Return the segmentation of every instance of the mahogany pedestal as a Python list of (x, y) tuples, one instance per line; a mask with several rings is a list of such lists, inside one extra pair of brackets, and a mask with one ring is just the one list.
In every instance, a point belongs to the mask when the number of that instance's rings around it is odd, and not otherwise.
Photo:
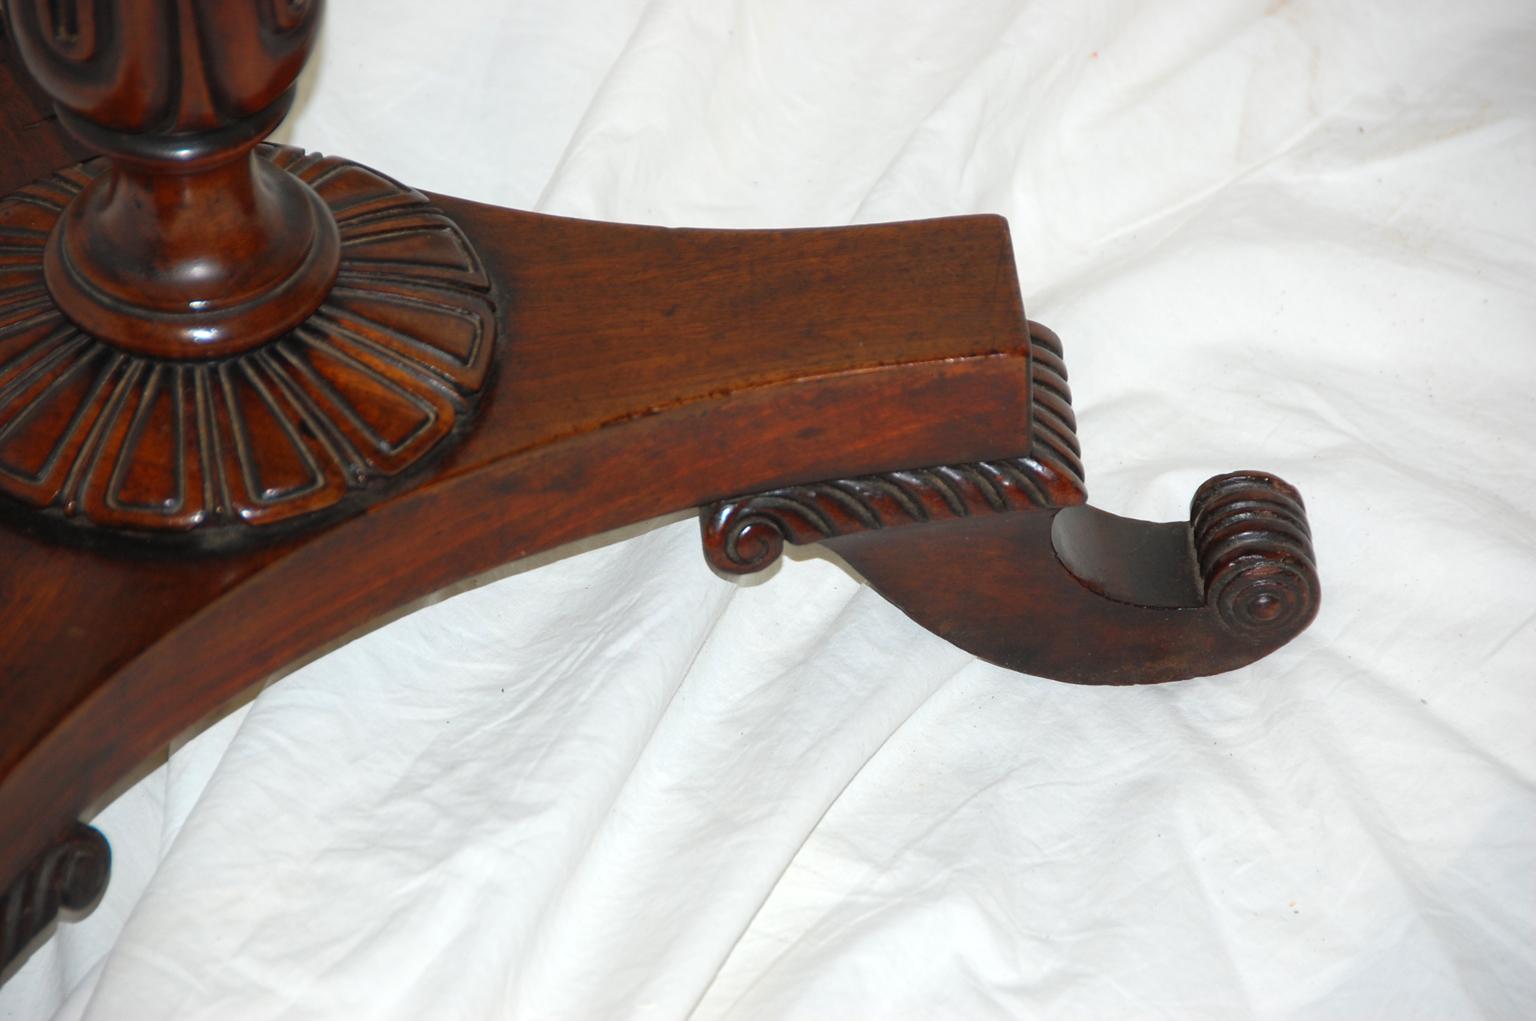
[[(181, 9), (236, 69), (217, 87), (181, 100), (174, 131), (126, 140), (126, 118), (168, 71), (150, 67), (110, 96), (81, 86), (75, 61), (93, 6), (11, 2), (12, 33), (88, 147), (63, 136), (7, 57), (0, 142), (0, 361), (0, 962), (14, 962), (63, 909), (87, 909), (105, 887), (110, 856), (100, 834), (80, 822), (171, 740), (307, 653), (417, 598), (499, 564), (628, 523), (698, 506), (709, 561), (731, 574), (761, 569), (788, 543), (823, 543), (915, 620), (985, 659), (1019, 671), (1076, 683), (1149, 683), (1229, 670), (1270, 653), (1308, 625), (1320, 597), (1304, 512), (1293, 488), (1261, 472), (1218, 476), (1196, 493), (1188, 521), (1152, 525), (1088, 508), (1060, 342), (1023, 315), (1006, 222), (991, 216), (824, 230), (716, 232), (582, 222), (421, 194), (351, 163), (256, 144), (281, 114), (321, 5), (278, 0)], [(140, 39), (94, 39), (93, 47), (163, 47), (163, 26)], [(245, 245), (234, 262), (208, 250), (231, 233)], [(213, 235), (179, 206), (219, 210)], [(160, 222), (163, 244), (119, 250)], [(54, 172), (97, 148), (113, 156)]]

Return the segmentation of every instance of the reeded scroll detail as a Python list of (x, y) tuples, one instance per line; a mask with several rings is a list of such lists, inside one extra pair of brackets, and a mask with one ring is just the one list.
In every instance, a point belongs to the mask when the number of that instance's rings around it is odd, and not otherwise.
[(421, 195), (353, 162), (269, 146), (263, 155), (315, 189), (336, 217), (342, 249), (340, 274), (328, 299), (306, 323), (268, 345), (222, 361), (165, 361), (129, 354), (79, 331), (54, 307), (43, 279), (43, 245), (66, 204), (101, 170), (96, 163), (66, 170), (0, 201), (0, 493), (73, 524), (158, 534), (270, 525), (324, 510), (421, 462), (467, 423), (490, 368), (496, 340), (496, 315), (485, 270), (465, 235)]
[(1195, 553), (1208, 607), (1214, 608), (1226, 629), (1247, 641), (1263, 642), (1297, 633), (1309, 623), (1319, 608), (1320, 588), (1310, 530), (1301, 496), (1293, 486), (1268, 473), (1244, 471), (1218, 476), (1202, 485), (1191, 502), (1191, 523)]
[(110, 848), (100, 831), (83, 824), (77, 824), (35, 859), (27, 869), (0, 897), (0, 974), (41, 933), (53, 922), (61, 908), (79, 911), (90, 907), (104, 891), (110, 872)]
[(1033, 405), (1030, 453), (1014, 458), (905, 470), (786, 487), (705, 507), (701, 519), (706, 557), (714, 568), (729, 574), (748, 574), (767, 568), (781, 555), (784, 543), (806, 544), (857, 532), (974, 516), (1070, 506), (1087, 500), (1061, 343), (1051, 330), (1030, 322)]

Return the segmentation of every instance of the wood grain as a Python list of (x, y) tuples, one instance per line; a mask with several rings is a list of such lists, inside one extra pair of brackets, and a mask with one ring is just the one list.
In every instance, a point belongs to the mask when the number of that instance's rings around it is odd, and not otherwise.
[[(606, 529), (776, 485), (935, 463), (1006, 457), (1029, 447), (1029, 347), (1004, 222), (991, 217), (805, 232), (725, 233), (583, 223), (433, 198), (473, 241), (498, 285), (506, 355), (485, 396), (478, 428), (418, 485), (325, 528), (228, 555), (164, 552), (116, 542), (62, 543), (32, 515), (13, 514), (0, 534), (0, 599), (15, 610), (0, 618), (7, 714), (0, 716), (0, 830), (18, 836), (0, 847), (0, 875), (14, 874), (44, 842), (186, 727), (298, 657), (396, 607), (484, 569)], [(720, 351), (734, 336), (748, 342), (749, 351)]]

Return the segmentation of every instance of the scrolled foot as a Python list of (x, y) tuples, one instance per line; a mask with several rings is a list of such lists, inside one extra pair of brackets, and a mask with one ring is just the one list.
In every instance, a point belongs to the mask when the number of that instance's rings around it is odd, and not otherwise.
[(93, 827), (78, 823), (36, 857), (26, 871), (0, 895), (0, 975), (5, 975), (39, 935), (48, 929), (61, 909), (83, 911), (93, 906), (104, 891), (109, 877), (111, 856), (109, 845), (103, 835)]
[(915, 621), (979, 657), (1014, 670), (1085, 685), (1157, 683), (1229, 671), (1261, 658), (1297, 636), (1318, 613), (1320, 586), (1304, 504), (1295, 487), (1265, 472), (1243, 471), (1216, 476), (1197, 489), (1188, 522), (1153, 523), (1120, 517), (1087, 506), (1060, 342), (1048, 329), (1031, 323), (1033, 426), (1028, 453), (1013, 459), (933, 467), (799, 485), (716, 503), (705, 509), (701, 520), (706, 557), (722, 573), (745, 574), (764, 569), (780, 556), (785, 543), (823, 543)]

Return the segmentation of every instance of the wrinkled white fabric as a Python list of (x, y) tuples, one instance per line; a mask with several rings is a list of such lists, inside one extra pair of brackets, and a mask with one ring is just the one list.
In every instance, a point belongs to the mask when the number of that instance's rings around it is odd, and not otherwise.
[(986, 666), (925, 632), (829, 562), (797, 554), (761, 583), (730, 584), (705, 569), (692, 520), (642, 527), (459, 591), (308, 663), (192, 742), (98, 817), (117, 854), (111, 890), (94, 916), (63, 928), (0, 993), (0, 1018), (145, 1018), (1531, 1018), (1536, 1010), (1536, 6), (1505, 1), (925, 0), (331, 0), (326, 33), (285, 138), (372, 164), (421, 187), (512, 206), (601, 219), (719, 227), (838, 224), (989, 210), (1010, 217), (1028, 310), (1064, 336), (1094, 503), (1139, 518), (1178, 520), (1201, 479), (1239, 466), (1275, 470), (1306, 494), (1326, 591), (1321, 616), (1292, 646), (1235, 674), (1159, 687), (1103, 690), (1055, 684)]

